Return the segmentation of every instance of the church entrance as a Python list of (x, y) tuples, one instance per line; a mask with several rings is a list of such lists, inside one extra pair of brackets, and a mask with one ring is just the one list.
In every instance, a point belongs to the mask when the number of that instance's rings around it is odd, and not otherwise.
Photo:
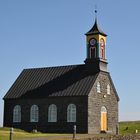
[(107, 111), (106, 107), (103, 106), (101, 109), (101, 132), (106, 132), (107, 130)]

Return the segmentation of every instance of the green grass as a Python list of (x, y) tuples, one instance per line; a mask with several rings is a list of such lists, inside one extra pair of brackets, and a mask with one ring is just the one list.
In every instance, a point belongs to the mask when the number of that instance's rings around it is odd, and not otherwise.
[[(39, 133), (29, 133), (19, 129), (14, 129), (13, 136), (13, 140), (21, 139), (26, 138), (41, 137), (51, 136), (55, 136), (64, 135), (64, 136), (67, 134), (55, 134), (41, 133), (37, 132)], [(10, 128), (0, 128), (0, 140), (9, 140), (9, 134)]]
[(130, 121), (128, 122), (120, 122), (119, 124), (120, 134), (123, 134), (121, 135), (126, 134), (135, 134), (135, 131), (138, 130), (138, 134), (140, 134), (140, 121)]
[[(128, 135), (135, 134), (135, 131), (138, 130), (138, 134), (140, 134), (140, 121), (135, 121), (131, 122), (120, 122), (119, 125), (119, 129), (120, 135)], [(28, 133), (22, 130), (18, 129), (14, 129), (13, 136), (13, 140), (17, 140), (20, 139), (22, 140), (24, 138), (42, 137), (51, 136), (65, 136), (69, 134), (56, 134), (40, 133)], [(0, 140), (9, 140), (9, 132), (10, 128), (0, 128)], [(61, 137), (61, 140), (71, 140), (67, 138), (62, 139)], [(83, 136), (84, 138), (84, 135), (80, 135)], [(98, 136), (100, 136), (99, 134)], [(106, 136), (105, 134), (104, 136)]]

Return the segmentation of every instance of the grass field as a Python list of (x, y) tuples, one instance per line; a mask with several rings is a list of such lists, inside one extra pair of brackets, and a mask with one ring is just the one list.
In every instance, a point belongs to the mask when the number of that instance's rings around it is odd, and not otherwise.
[[(136, 121), (132, 122), (120, 122), (119, 125), (119, 129), (120, 135), (128, 135), (135, 134), (136, 130), (138, 130), (138, 134), (140, 134), (140, 121)], [(21, 139), (26, 138), (40, 137), (53, 136), (64, 136), (67, 134), (53, 134), (37, 133), (28, 133), (24, 131), (18, 129), (14, 129), (13, 138), (13, 140)], [(0, 140), (9, 140), (9, 128), (0, 128)], [(69, 140), (67, 139), (62, 139), (61, 137), (61, 140)]]
[(138, 130), (138, 134), (140, 134), (140, 121), (134, 121), (130, 122), (120, 122), (119, 125), (120, 132), (119, 130), (120, 134), (135, 134), (136, 130)]
[[(64, 135), (64, 136), (67, 134), (53, 134), (39, 133), (28, 133), (19, 129), (14, 129), (13, 136), (13, 140), (22, 139), (27, 138), (40, 137), (53, 136), (57, 136)], [(9, 134), (10, 128), (0, 128), (0, 140), (9, 140)]]

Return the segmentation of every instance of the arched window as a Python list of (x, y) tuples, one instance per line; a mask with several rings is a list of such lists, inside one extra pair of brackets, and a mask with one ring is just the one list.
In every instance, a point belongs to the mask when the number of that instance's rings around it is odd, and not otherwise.
[(39, 110), (37, 105), (32, 105), (30, 111), (30, 122), (38, 122), (39, 118)]
[(107, 94), (110, 95), (110, 85), (108, 83), (107, 88)]
[(55, 104), (51, 104), (48, 109), (48, 122), (57, 122), (57, 108)]
[(90, 58), (96, 58), (96, 47), (90, 47)]
[(101, 93), (101, 91), (100, 82), (97, 82), (97, 88), (96, 86), (97, 92), (97, 93)]
[(104, 59), (104, 48), (102, 46), (101, 51), (101, 58)]
[(67, 122), (76, 122), (76, 105), (72, 104), (69, 104), (67, 108)]
[(18, 105), (16, 105), (13, 110), (13, 122), (21, 122), (21, 107)]
[(105, 106), (102, 106), (101, 108), (101, 112), (107, 113), (107, 110)]
[(100, 43), (100, 52), (101, 50), (100, 55), (103, 60), (104, 58), (105, 60), (105, 43), (103, 38), (101, 38)]

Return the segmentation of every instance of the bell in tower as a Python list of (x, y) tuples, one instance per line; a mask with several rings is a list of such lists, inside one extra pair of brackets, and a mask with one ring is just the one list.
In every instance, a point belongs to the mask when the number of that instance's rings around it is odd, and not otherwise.
[(86, 47), (87, 51), (87, 57), (85, 61), (84, 61), (87, 66), (87, 68), (91, 71), (96, 72), (103, 71), (107, 71), (107, 62), (105, 53), (106, 47), (106, 36), (107, 36), (100, 28), (97, 23), (97, 19), (95, 19), (95, 22), (92, 28), (84, 35), (86, 35), (87, 49)]

